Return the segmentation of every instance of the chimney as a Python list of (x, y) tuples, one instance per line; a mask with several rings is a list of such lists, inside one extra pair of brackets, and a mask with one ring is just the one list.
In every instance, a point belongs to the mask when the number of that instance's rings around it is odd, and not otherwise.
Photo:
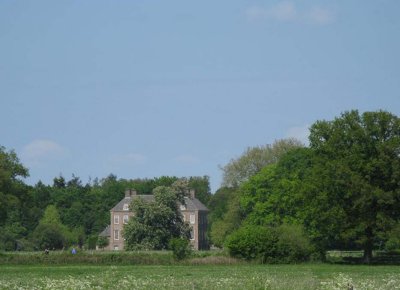
[(190, 189), (189, 191), (189, 195), (191, 199), (194, 199), (195, 197), (195, 190), (194, 189)]
[(136, 195), (137, 193), (135, 189), (127, 189), (125, 192), (125, 197), (131, 197)]

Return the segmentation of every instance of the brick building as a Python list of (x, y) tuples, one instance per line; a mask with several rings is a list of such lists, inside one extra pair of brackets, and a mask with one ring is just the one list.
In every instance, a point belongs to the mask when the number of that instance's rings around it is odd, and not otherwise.
[[(108, 238), (109, 240), (108, 250), (120, 250), (124, 249), (124, 239), (122, 235), (124, 225), (128, 223), (129, 219), (135, 214), (128, 208), (133, 199), (137, 198), (141, 198), (145, 201), (151, 202), (155, 200), (153, 195), (138, 195), (135, 190), (130, 189), (125, 191), (125, 197), (110, 210), (111, 219), (110, 224), (100, 235)], [(193, 249), (198, 250), (208, 249), (208, 244), (206, 236), (207, 226), (207, 218), (208, 210), (195, 196), (194, 190), (190, 190), (189, 196), (185, 198), (185, 204), (178, 204), (183, 217), (184, 221), (188, 222), (191, 227), (191, 234), (190, 241)]]

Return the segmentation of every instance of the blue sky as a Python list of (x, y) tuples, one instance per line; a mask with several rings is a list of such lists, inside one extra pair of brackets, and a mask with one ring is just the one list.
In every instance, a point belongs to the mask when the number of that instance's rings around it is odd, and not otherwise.
[(315, 120), (332, 119), (343, 111), (357, 109), (362, 112), (383, 109), (400, 116), (400, 16), (400, 1), (172, 1), (22, 1), (2, 0), (0, 6), (0, 145), (16, 151), (22, 162), (31, 172), (26, 182), (33, 184), (40, 180), (51, 185), (53, 177), (61, 174), (68, 179), (74, 174), (85, 182), (90, 178), (102, 178), (112, 173), (121, 178), (149, 178), (165, 175), (188, 176), (210, 176), (213, 192), (220, 186), (222, 175), (219, 166), (238, 156), (249, 146), (269, 144), (278, 139), (295, 136), (306, 143), (308, 128)]

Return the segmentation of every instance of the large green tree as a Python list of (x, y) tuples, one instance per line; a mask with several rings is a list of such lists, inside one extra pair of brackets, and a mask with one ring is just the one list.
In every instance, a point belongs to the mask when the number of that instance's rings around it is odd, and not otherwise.
[(340, 240), (338, 236), (342, 230), (343, 220), (343, 202), (330, 196), (330, 188), (323, 186), (325, 178), (330, 177), (322, 175), (315, 165), (315, 158), (312, 150), (308, 148), (299, 148), (291, 151), (281, 158), (277, 164), (272, 164), (266, 167), (247, 182), (242, 185), (239, 191), (240, 205), (243, 215), (243, 224), (278, 227), (283, 224), (295, 224), (302, 225), (310, 239), (313, 243), (316, 251), (320, 253), (322, 259), (327, 249), (333, 246)]
[(399, 223), (400, 197), (400, 118), (386, 111), (368, 112), (361, 114), (357, 111), (349, 111), (331, 121), (319, 121), (312, 125), (310, 132), (310, 145), (318, 161), (317, 166), (321, 176), (325, 176), (323, 186), (328, 190), (329, 198), (332, 204), (341, 204), (343, 208), (343, 223), (345, 228), (341, 234), (341, 238), (354, 238), (364, 250), (364, 262), (370, 262), (374, 243), (385, 238), (388, 232)]
[(32, 207), (31, 198), (29, 194), (29, 189), (23, 182), (21, 179), (28, 176), (28, 171), (20, 162), (15, 152), (11, 150), (7, 152), (4, 147), (0, 146), (0, 249), (9, 250), (15, 250), (20, 248), (19, 245), (21, 239), (25, 238), (32, 219), (30, 215), (31, 213), (30, 208)]
[(183, 203), (185, 194), (188, 192), (188, 184), (187, 180), (178, 180), (171, 187), (161, 186), (154, 189), (154, 201), (146, 201), (141, 198), (135, 198), (130, 205), (132, 211), (136, 214), (129, 221), (127, 225), (125, 225), (123, 235), (126, 241), (128, 250), (141, 249), (147, 249), (158, 250), (167, 248), (171, 239), (176, 238), (183, 238), (188, 239), (190, 232), (188, 224), (184, 222), (182, 216), (178, 207), (178, 203)]

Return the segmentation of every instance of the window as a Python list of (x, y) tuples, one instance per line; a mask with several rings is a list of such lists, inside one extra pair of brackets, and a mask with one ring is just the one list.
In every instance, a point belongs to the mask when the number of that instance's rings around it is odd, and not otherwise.
[(181, 203), (180, 208), (181, 211), (186, 210), (186, 207), (183, 203), (182, 205)]
[(194, 230), (195, 229), (191, 228), (190, 235), (190, 240), (194, 240), (195, 238), (194, 234)]
[(126, 224), (127, 224), (129, 219), (128, 215), (124, 215), (123, 218), (123, 223)]
[(119, 215), (114, 215), (114, 224), (119, 224)]
[(126, 211), (130, 210), (129, 209), (129, 204), (124, 204), (123, 206), (123, 210)]
[(119, 246), (118, 245), (114, 245), (114, 250), (119, 250)]
[(114, 240), (119, 240), (119, 230), (114, 230)]
[(190, 214), (190, 222), (191, 224), (195, 224), (195, 214)]

